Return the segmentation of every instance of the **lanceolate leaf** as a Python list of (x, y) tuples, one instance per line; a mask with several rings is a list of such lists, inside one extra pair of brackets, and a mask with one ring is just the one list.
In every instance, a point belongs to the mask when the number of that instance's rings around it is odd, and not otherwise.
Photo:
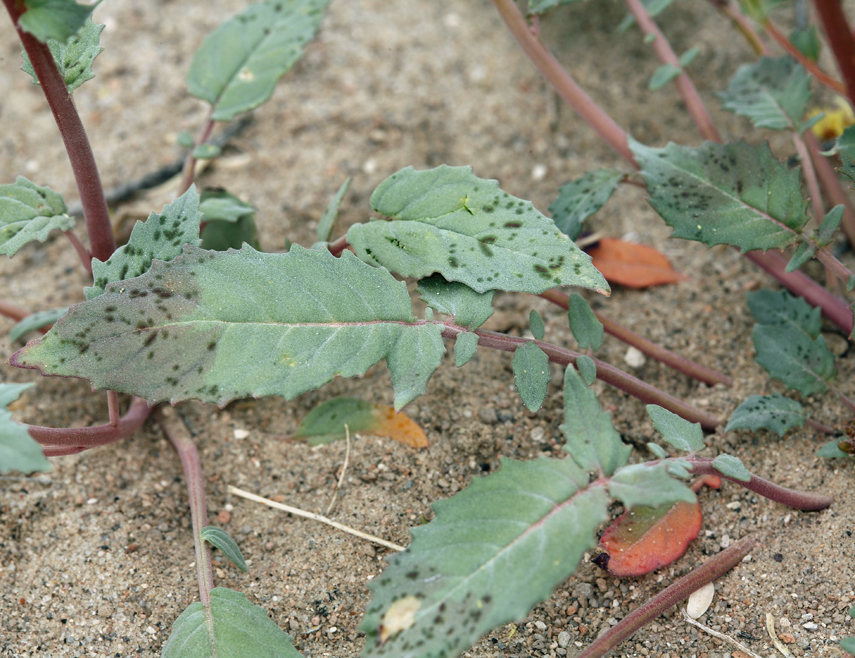
[(317, 229), (317, 239), (322, 242), (327, 242), (334, 223), (338, 213), (339, 208), (343, 199), (349, 188), (352, 179), (349, 176), (342, 184), (336, 193), (330, 201), (321, 218), (319, 221)]
[(669, 411), (657, 405), (650, 404), (646, 406), (647, 412), (654, 424), (655, 429), (662, 434), (664, 440), (679, 450), (692, 453), (702, 450), (704, 446), (703, 432), (699, 423), (692, 423)]
[(720, 454), (713, 461), (713, 466), (721, 473), (726, 476), (743, 482), (747, 482), (751, 480), (751, 475), (740, 459), (734, 456), (726, 454)]
[(529, 0), (528, 7), (528, 14), (538, 14), (546, 12), (547, 10), (557, 6), (568, 4), (579, 0)]
[(779, 380), (789, 387), (799, 391), (805, 395), (825, 392), (829, 387), (829, 383), (837, 373), (833, 355), (828, 348), (823, 337), (812, 338), (801, 329), (786, 325), (766, 325), (756, 324), (752, 336), (756, 352), (756, 361), (769, 372), (770, 376)]
[(454, 358), (456, 366), (461, 367), (471, 359), (477, 351), (478, 337), (475, 333), (461, 333), (456, 338), (454, 350)]
[(20, 175), (14, 184), (0, 185), (0, 254), (5, 254), (11, 257), (24, 245), (35, 240), (44, 241), (53, 229), (69, 230), (74, 227), (75, 220), (67, 214), (67, 208), (61, 195), (46, 187), (38, 186)]
[(27, 389), (34, 384), (0, 384), (0, 473), (8, 473), (13, 470), (25, 473), (51, 470), (50, 464), (44, 456), (41, 448), (28, 433), (25, 425), (15, 422), (6, 407), (15, 400)]
[[(588, 476), (570, 459), (539, 459), (528, 462), (503, 461), (498, 473), (475, 480), (468, 489), (450, 499), (433, 504), (437, 517), (428, 525), (412, 529), (413, 540), (408, 550), (391, 558), (388, 568), (369, 584), (374, 593), (361, 627), (366, 633), (365, 656), (392, 656), (399, 658), (458, 655), (488, 630), (507, 622), (524, 618), (533, 605), (549, 596), (553, 587), (572, 574), (584, 552), (594, 545), (594, 529), (606, 518), (608, 499), (602, 486), (588, 486)], [(407, 624), (381, 644), (383, 618), (396, 602), (409, 597)]]
[(581, 350), (590, 349), (594, 351), (598, 350), (602, 344), (604, 329), (602, 324), (597, 318), (585, 299), (578, 293), (574, 292), (570, 296), (568, 302), (568, 317), (571, 330)]
[[(50, 39), (48, 45), (69, 93), (73, 92), (85, 82), (95, 77), (91, 67), (94, 60), (104, 49), (99, 43), (100, 32), (106, 27), (102, 24), (96, 24), (89, 17), (78, 33), (67, 42)], [(38, 84), (38, 79), (27, 54), (23, 50), (22, 55), (24, 59), (21, 69), (33, 77), (34, 83)]]
[(582, 223), (589, 217), (598, 211), (609, 199), (614, 192), (624, 175), (619, 171), (604, 169), (600, 169), (595, 171), (587, 172), (580, 178), (562, 185), (559, 191), (559, 197), (548, 207), (555, 225), (572, 240), (576, 240), (581, 232)]
[(589, 257), (529, 203), (501, 191), (497, 181), (477, 178), (469, 167), (442, 167), (418, 172), (410, 168), (403, 169), (380, 184), (371, 197), (372, 208), (396, 221), (378, 221), (352, 225), (346, 237), (359, 257), (373, 265), (380, 265), (403, 276), (423, 278), (437, 272), (450, 281), (459, 281), (479, 292), (494, 289), (538, 294), (556, 286), (567, 285), (581, 286), (607, 293), (608, 284), (591, 264)]
[(292, 68), (302, 55), (303, 47), (313, 38), (323, 16), (328, 0), (269, 0), (248, 6), (242, 13), (223, 24), (206, 38), (194, 57), (188, 77), (189, 93), (208, 102), (214, 107), (212, 118), (218, 121), (227, 121), (242, 113), (257, 107), (270, 97), (278, 79)]
[(61, 307), (31, 314), (19, 322), (15, 324), (9, 332), (9, 339), (10, 343), (14, 343), (21, 339), (28, 333), (54, 323), (68, 312), (68, 307)]
[(526, 407), (532, 412), (536, 412), (542, 405), (545, 398), (550, 377), (549, 370), (548, 358), (541, 348), (533, 342), (526, 342), (515, 350), (512, 365), (515, 385)]
[(803, 117), (810, 97), (810, 77), (803, 67), (788, 55), (778, 58), (763, 57), (756, 63), (741, 66), (732, 79), (726, 92), (718, 94), (723, 103), (724, 108), (751, 119), (757, 128), (788, 129), (796, 129)]
[(199, 228), (202, 215), (199, 209), (199, 198), (194, 185), (183, 195), (163, 208), (162, 214), (152, 213), (145, 222), (137, 222), (134, 226), (128, 243), (116, 250), (105, 263), (93, 257), (92, 264), (94, 285), (83, 290), (89, 301), (103, 294), (108, 283), (137, 277), (150, 269), (153, 259), (168, 261), (181, 254), (184, 244), (199, 245)]
[(620, 500), (628, 509), (638, 506), (659, 507), (672, 504), (678, 501), (695, 502), (696, 498), (694, 493), (689, 487), (669, 476), (669, 462), (661, 462), (653, 465), (642, 463), (623, 467), (616, 472), (608, 486), (610, 495)]
[(209, 543), (220, 550), (225, 556), (243, 572), (248, 572), (248, 568), (244, 558), (236, 542), (223, 530), (214, 526), (206, 526), (201, 530), (200, 535), (201, 539)]
[(480, 293), (461, 283), (446, 281), (441, 275), (434, 275), (419, 281), (417, 291), (423, 301), (436, 311), (451, 316), (456, 324), (474, 330), (483, 324), (493, 313), (492, 301), (495, 292), (491, 290), (484, 293)]
[(44, 338), (32, 342), (12, 358), (18, 366), (40, 368), (44, 374), (83, 377), (96, 387), (135, 394), (150, 401), (198, 399), (223, 405), (238, 397), (277, 395), (288, 398), (323, 385), (337, 375), (345, 377), (359, 376), (384, 357), (392, 374), (397, 409), (422, 393), (444, 354), (440, 325), (416, 322), (405, 284), (397, 281), (386, 271), (365, 265), (347, 251), (338, 259), (325, 250), (309, 250), (296, 246), (287, 254), (262, 254), (247, 246), (239, 251), (208, 252), (186, 244), (183, 255), (168, 263), (155, 261), (150, 271), (136, 279), (109, 284), (105, 294), (73, 308)]
[(187, 607), (173, 624), (173, 629), (162, 651), (161, 658), (208, 658), (236, 656), (252, 656), (256, 658), (300, 658), (301, 654), (292, 645), (291, 638), (267, 617), (267, 611), (250, 603), (244, 594), (218, 586), (211, 591), (210, 611), (200, 602), (196, 602)]
[(41, 42), (46, 42), (50, 39), (65, 42), (80, 30), (96, 5), (81, 5), (74, 0), (23, 0), (27, 9), (18, 21), (23, 30), (32, 34)]
[(752, 146), (743, 141), (722, 145), (708, 142), (697, 149), (670, 144), (662, 149), (650, 148), (631, 140), (630, 145), (647, 185), (651, 204), (674, 230), (674, 237), (700, 241), (707, 245), (726, 244), (738, 247), (743, 251), (781, 247), (793, 241), (809, 218), (806, 212), (807, 203), (802, 196), (798, 172), (775, 160), (767, 144)]
[(791, 427), (801, 427), (804, 423), (806, 415), (801, 405), (796, 401), (776, 393), (768, 396), (752, 395), (734, 411), (724, 431), (730, 431), (736, 429), (766, 429), (774, 432), (782, 437)]

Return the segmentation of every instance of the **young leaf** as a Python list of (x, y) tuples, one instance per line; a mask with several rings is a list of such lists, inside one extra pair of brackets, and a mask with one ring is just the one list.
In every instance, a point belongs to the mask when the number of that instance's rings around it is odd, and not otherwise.
[(816, 240), (822, 247), (830, 244), (840, 224), (845, 208), (842, 203), (835, 206), (825, 215), (817, 232)]
[(606, 476), (610, 476), (619, 468), (625, 465), (632, 450), (631, 446), (623, 443), (619, 434), (612, 425), (609, 414), (601, 410), (595, 394), (583, 381), (571, 365), (565, 369), (564, 388), (565, 418), (560, 428), (566, 439), (565, 449), (583, 471), (601, 473)]
[(48, 188), (36, 185), (20, 175), (14, 184), (0, 185), (0, 254), (5, 254), (11, 257), (24, 245), (34, 240), (45, 241), (52, 230), (72, 230), (76, 221), (67, 214), (67, 208), (61, 195)]
[(0, 473), (5, 474), (15, 470), (24, 473), (51, 470), (51, 465), (45, 457), (40, 446), (29, 434), (25, 425), (15, 422), (11, 414), (6, 407), (34, 384), (9, 384), (0, 383)]
[(529, 0), (528, 7), (528, 14), (541, 14), (554, 7), (569, 4), (579, 0)]
[(803, 67), (788, 55), (778, 58), (763, 57), (757, 63), (744, 65), (739, 68), (730, 83), (727, 91), (717, 95), (723, 102), (724, 108), (751, 119), (756, 128), (787, 129), (796, 129), (803, 117), (810, 97), (810, 77)]
[(447, 280), (461, 282), (479, 292), (495, 289), (539, 294), (553, 287), (565, 285), (580, 286), (607, 293), (608, 285), (583, 252), (547, 218), (538, 212), (531, 204), (501, 191), (496, 181), (477, 178), (469, 167), (440, 167), (425, 171), (403, 169), (381, 183), (371, 197), (372, 208), (396, 221), (376, 221), (351, 226), (346, 238), (361, 259), (407, 277), (422, 278), (438, 272)]
[[(360, 628), (367, 634), (364, 656), (406, 658), (417, 656), (456, 656), (471, 646), (485, 632), (503, 623), (524, 618), (534, 604), (549, 597), (553, 587), (569, 576), (576, 568), (584, 552), (594, 545), (594, 529), (606, 519), (608, 500), (602, 486), (588, 486), (588, 476), (570, 459), (541, 458), (524, 463), (503, 459), (499, 472), (473, 480), (471, 487), (451, 498), (432, 505), (437, 515), (430, 524), (412, 529), (413, 540), (407, 551), (393, 555), (385, 572), (370, 583), (373, 595)], [(407, 596), (416, 599), (398, 633), (384, 635), (382, 625), (389, 609)]]
[[(91, 67), (94, 60), (104, 49), (99, 43), (100, 33), (106, 27), (102, 24), (95, 24), (91, 18), (87, 18), (82, 28), (68, 42), (49, 39), (47, 43), (55, 61), (58, 69), (65, 82), (68, 93), (72, 93), (85, 82), (95, 77)], [(33, 77), (34, 83), (38, 85), (38, 79), (26, 51), (21, 51), (24, 61), (21, 69)]]
[(586, 355), (581, 355), (577, 358), (575, 366), (578, 370), (580, 375), (587, 385), (590, 386), (595, 382), (597, 371), (596, 365), (592, 358)]
[(518, 392), (526, 407), (533, 413), (540, 409), (546, 396), (548, 383), (550, 378), (547, 356), (540, 347), (533, 342), (526, 342), (515, 350), (512, 365), (514, 373), (514, 381)]
[(424, 431), (415, 422), (402, 412), (397, 412), (387, 405), (370, 403), (359, 399), (346, 397), (335, 397), (313, 408), (303, 420), (293, 436), (299, 438), (307, 438), (311, 445), (325, 444), (346, 438), (345, 424), (352, 435), (357, 432), (378, 436), (387, 436), (408, 446), (416, 448), (426, 447), (429, 443)]
[(648, 86), (649, 91), (655, 91), (665, 86), (679, 76), (682, 71), (682, 68), (666, 63), (657, 68), (650, 80)]
[(454, 351), (454, 358), (456, 367), (461, 367), (471, 359), (477, 351), (478, 341), (478, 336), (474, 333), (460, 333), (456, 339)]
[(666, 505), (656, 508), (639, 506), (627, 511), (608, 527), (601, 537), (600, 543), (607, 552), (608, 560), (598, 559), (596, 564), (607, 569), (612, 575), (620, 577), (635, 577), (643, 575), (672, 563), (684, 554), (690, 542), (696, 538), (702, 526), (702, 512), (699, 502), (678, 501), (672, 505)]
[(61, 307), (31, 314), (19, 322), (15, 324), (9, 332), (9, 342), (14, 343), (18, 341), (28, 333), (39, 329), (45, 326), (53, 324), (67, 313), (69, 307)]
[(223, 190), (206, 190), (201, 195), (198, 209), (203, 215), (203, 221), (207, 222), (216, 220), (220, 220), (234, 223), (247, 214), (255, 214), (255, 208), (250, 204)]
[(235, 398), (274, 395), (290, 398), (323, 385), (336, 376), (359, 376), (384, 357), (391, 372), (397, 410), (422, 393), (445, 352), (439, 324), (418, 324), (405, 285), (384, 270), (368, 266), (347, 251), (338, 259), (326, 250), (308, 250), (295, 245), (287, 254), (260, 253), (245, 245), (240, 251), (210, 252), (185, 244), (184, 254), (170, 262), (155, 261), (148, 273), (136, 279), (109, 284), (105, 294), (75, 307), (44, 337), (31, 343), (12, 358), (18, 366), (40, 368), (44, 374), (83, 377), (97, 387), (135, 394), (150, 401), (198, 399), (222, 405)]
[(116, 250), (105, 263), (93, 257), (92, 264), (94, 286), (83, 289), (87, 300), (91, 300), (103, 294), (109, 283), (137, 277), (149, 270), (153, 260), (168, 261), (181, 254), (184, 244), (198, 245), (200, 241), (199, 236), (199, 228), (202, 215), (199, 209), (199, 198), (194, 185), (183, 195), (164, 207), (162, 214), (151, 213), (146, 222), (137, 222), (133, 228), (128, 243)]
[(846, 637), (840, 640), (839, 647), (840, 645), (840, 649), (850, 654), (855, 653), (855, 636), (849, 636), (851, 637)]
[(218, 549), (234, 564), (243, 572), (248, 572), (248, 568), (244, 558), (236, 542), (223, 530), (214, 526), (206, 526), (201, 530), (200, 535), (202, 541), (206, 541)]
[(442, 276), (437, 274), (420, 280), (416, 289), (423, 301), (431, 308), (441, 313), (451, 316), (456, 324), (473, 330), (482, 325), (493, 313), (492, 301), (494, 294), (493, 289), (483, 293), (477, 292), (464, 284), (446, 281)]
[(212, 120), (227, 121), (260, 105), (270, 98), (276, 83), (302, 56), (303, 48), (315, 35), (329, 0), (267, 0), (250, 5), (237, 16), (225, 22), (206, 38), (194, 56), (188, 76), (188, 89), (190, 94), (213, 105)]
[[(649, 16), (654, 17), (666, 9), (674, 0), (641, 0)], [(617, 27), (617, 32), (623, 32), (633, 26), (636, 22), (634, 18), (631, 14), (628, 14)]]
[(766, 429), (774, 432), (780, 436), (784, 435), (790, 428), (803, 426), (806, 416), (801, 405), (796, 401), (776, 393), (768, 396), (752, 395), (734, 411), (725, 429), (726, 432), (736, 429)]
[(214, 144), (207, 143), (197, 146), (193, 151), (193, 157), (200, 160), (217, 158), (222, 151), (221, 147)]
[(817, 456), (828, 459), (835, 458), (842, 458), (851, 457), (851, 455), (845, 452), (840, 449), (838, 440), (832, 440), (822, 445), (817, 451)]
[(668, 456), (666, 452), (662, 447), (655, 443), (650, 442), (645, 445), (658, 459), (666, 459)]
[(259, 250), (255, 220), (255, 207), (224, 190), (207, 190), (202, 193), (199, 209), (203, 214), (202, 220), (205, 224), (200, 235), (202, 249), (225, 251), (231, 248), (238, 249), (245, 243)]
[(702, 242), (707, 245), (726, 244), (739, 247), (743, 251), (782, 247), (792, 242), (808, 220), (807, 203), (802, 196), (798, 172), (775, 160), (768, 145), (752, 146), (743, 141), (723, 145), (708, 142), (695, 149), (671, 144), (662, 149), (650, 148), (630, 140), (631, 149), (642, 171), (650, 197), (649, 202), (674, 230), (673, 236)]
[(266, 610), (250, 603), (242, 593), (220, 587), (212, 589), (209, 610), (200, 602), (191, 603), (174, 622), (172, 632), (162, 650), (161, 658), (208, 658), (232, 656), (251, 656), (261, 658), (301, 658), (301, 654), (293, 647), (290, 637), (268, 618)]
[(680, 66), (684, 68), (689, 66), (696, 58), (700, 53), (700, 49), (696, 47), (693, 47), (684, 52), (679, 59)]
[(645, 288), (649, 286), (676, 283), (687, 279), (688, 277), (675, 271), (665, 256), (652, 247), (612, 238), (601, 238), (595, 246), (589, 250), (593, 264), (609, 282), (635, 288)]
[(759, 324), (789, 326), (805, 332), (812, 338), (818, 338), (821, 328), (821, 312), (819, 308), (813, 307), (800, 297), (795, 297), (785, 290), (777, 291), (764, 289), (747, 294), (747, 303), (754, 318)]
[(694, 492), (684, 484), (674, 479), (669, 473), (670, 465), (667, 461), (652, 465), (644, 463), (625, 466), (616, 472), (609, 483), (608, 488), (611, 496), (620, 500), (626, 508), (633, 508), (638, 506), (659, 507), (666, 505), (671, 505), (678, 501), (694, 502), (696, 498)]
[(587, 172), (580, 178), (562, 185), (559, 191), (559, 197), (548, 207), (555, 225), (572, 240), (576, 240), (581, 232), (582, 223), (589, 217), (598, 211), (610, 198), (624, 174), (618, 171), (605, 169), (601, 169)]
[(726, 476), (742, 482), (747, 482), (751, 480), (751, 474), (741, 461), (736, 457), (726, 454), (720, 454), (713, 461), (713, 467)]
[(32, 34), (35, 38), (44, 43), (51, 39), (62, 42), (66, 41), (81, 30), (86, 20), (94, 9), (95, 5), (85, 5), (79, 4), (74, 0), (23, 0), (26, 10), (19, 20), (20, 28)]
[(343, 183), (330, 201), (321, 218), (319, 221), (317, 229), (317, 238), (319, 242), (327, 242), (334, 223), (337, 216), (338, 210), (344, 197), (348, 190), (352, 179), (349, 176)]
[(545, 329), (542, 317), (540, 315), (536, 310), (532, 309), (530, 312), (529, 321), (529, 326), (533, 336), (537, 340), (543, 340), (545, 333)]
[(569, 296), (568, 315), (570, 328), (578, 344), (580, 349), (597, 351), (601, 346), (603, 339), (604, 329), (602, 324), (597, 318), (585, 299), (578, 293), (574, 292)]
[(649, 404), (646, 408), (648, 414), (654, 424), (655, 429), (662, 434), (664, 440), (677, 449), (685, 452), (694, 453), (704, 449), (703, 432), (699, 423), (692, 423), (669, 411), (657, 405)]
[(785, 273), (790, 273), (800, 268), (801, 266), (812, 258), (816, 250), (816, 246), (807, 242), (801, 242), (797, 247), (790, 260), (785, 268)]
[(842, 165), (839, 171), (855, 182), (855, 124), (844, 129), (837, 141), (837, 149)]
[(770, 376), (781, 381), (787, 386), (807, 395), (825, 392), (836, 373), (834, 358), (822, 336), (813, 339), (804, 331), (791, 325), (766, 325), (756, 324), (752, 336), (756, 354), (755, 361), (768, 371)]
[(806, 28), (793, 30), (790, 35), (790, 41), (806, 58), (814, 62), (818, 61), (822, 46), (822, 42), (818, 35), (816, 25), (810, 24)]

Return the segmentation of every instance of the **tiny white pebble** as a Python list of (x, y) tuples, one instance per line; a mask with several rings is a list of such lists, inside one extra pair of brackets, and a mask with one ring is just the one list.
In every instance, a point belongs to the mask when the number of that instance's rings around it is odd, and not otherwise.
[(546, 165), (542, 164), (538, 164), (533, 167), (531, 175), (531, 179), (534, 181), (538, 181), (544, 179), (547, 173), (547, 169)]
[(733, 501), (733, 502), (726, 504), (726, 507), (731, 510), (736, 511), (740, 510), (741, 505), (739, 501)]
[(809, 622), (802, 625), (804, 629), (811, 630), (816, 630), (818, 629), (818, 625), (814, 622)]
[(244, 429), (234, 429), (234, 439), (241, 440), (247, 438), (249, 435), (249, 431)]
[(86, 501), (86, 503), (89, 505), (93, 505), (97, 503), (99, 499), (95, 498), (91, 498)]
[(637, 368), (644, 366), (646, 362), (646, 358), (642, 352), (636, 348), (632, 346), (628, 348), (624, 358), (625, 361), (630, 367)]
[(691, 594), (688, 599), (687, 608), (687, 612), (692, 619), (697, 619), (703, 615), (709, 608), (713, 599), (715, 591), (714, 583), (708, 583)]
[(146, 632), (152, 635), (156, 634), (158, 632), (157, 631), (153, 626), (149, 626), (145, 628)]

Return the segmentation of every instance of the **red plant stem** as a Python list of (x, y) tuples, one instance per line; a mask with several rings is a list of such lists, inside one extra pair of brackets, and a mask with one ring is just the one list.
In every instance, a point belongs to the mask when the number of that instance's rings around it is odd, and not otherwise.
[(533, 63), (566, 102), (628, 163), (637, 168), (634, 158), (628, 144), (627, 133), (605, 112), (598, 106), (564, 69), (555, 57), (531, 31), (522, 14), (512, 0), (493, 0), (493, 1), (506, 25)]
[(120, 419), (120, 414), (118, 397), (118, 393), (114, 391), (108, 391), (107, 393), (109, 420), (110, 425), (117, 427)]
[(106, 424), (102, 425), (82, 428), (53, 428), (37, 426), (27, 426), (27, 431), (33, 439), (43, 446), (58, 447), (75, 447), (88, 448), (110, 444), (130, 436), (141, 427), (150, 414), (150, 408), (145, 400), (135, 397), (126, 414), (119, 419), (117, 425)]
[(702, 475), (717, 475), (733, 482), (769, 499), (795, 509), (806, 511), (817, 511), (825, 509), (833, 503), (833, 499), (824, 495), (797, 491), (774, 483), (753, 474), (748, 482), (739, 481), (720, 472), (713, 465), (713, 459), (690, 456), (685, 458), (692, 466), (692, 473)]
[(53, 457), (66, 456), (80, 453), (88, 449), (86, 446), (74, 446), (70, 447), (62, 446), (47, 446), (42, 448), (42, 451), (45, 457)]
[[(714, 385), (720, 383), (731, 387), (733, 380), (728, 376), (694, 362), (661, 346), (657, 345), (597, 312), (593, 312), (606, 332), (616, 337), (623, 342), (633, 346), (649, 356), (687, 375), (710, 385)], [(538, 295), (566, 310), (569, 306), (568, 297), (556, 290), (550, 290)]]
[(16, 321), (20, 321), (29, 316), (31, 312), (18, 306), (0, 299), (0, 315), (11, 318)]
[(845, 93), (851, 105), (855, 108), (855, 39), (845, 14), (841, 0), (814, 0), (814, 4), (828, 42), (834, 55), (845, 85)]
[(576, 658), (598, 658), (606, 654), (643, 627), (705, 585), (721, 577), (733, 568), (752, 550), (760, 544), (756, 535), (750, 535), (733, 544), (647, 601), (606, 632), (590, 645)]
[(675, 81), (679, 92), (684, 101), (689, 112), (704, 139), (720, 143), (721, 139), (706, 108), (689, 76), (683, 70), (679, 60), (664, 35), (653, 20), (640, 0), (624, 0), (625, 5), (645, 34), (653, 38), (653, 47), (662, 62), (673, 66), (681, 70)]
[(806, 57), (793, 45), (791, 41), (774, 26), (771, 22), (768, 21), (762, 26), (772, 38), (791, 56), (822, 84), (836, 93), (840, 95), (846, 95), (846, 88), (843, 83), (833, 78), (819, 69), (816, 63)]
[(810, 156), (806, 143), (799, 134), (797, 130), (795, 129), (791, 131), (791, 138), (795, 147), (800, 160), (802, 164), (805, 180), (807, 184), (814, 215), (817, 221), (821, 221), (825, 214), (825, 209), (822, 202), (822, 195), (820, 191), (819, 184), (815, 169), (813, 160)]
[(88, 274), (92, 275), (92, 258), (91, 254), (72, 231), (63, 231), (75, 250), (84, 268)]
[(199, 453), (189, 432), (173, 407), (166, 406), (158, 409), (155, 414), (158, 423), (175, 448), (180, 458), (187, 486), (195, 549), (197, 577), (199, 585), (200, 598), (206, 609), (210, 610), (210, 594), (213, 587), (213, 576), (210, 546), (201, 539), (201, 531), (207, 524), (207, 514), (203, 475)]
[(832, 206), (843, 205), (844, 211), (841, 221), (841, 227), (849, 240), (850, 244), (855, 244), (855, 208), (849, 195), (843, 188), (839, 178), (826, 157), (821, 154), (822, 148), (813, 132), (809, 130), (802, 135), (808, 148), (808, 152), (812, 161), (824, 193), (830, 202)]
[[(635, 397), (643, 402), (656, 404), (669, 410), (692, 422), (699, 422), (704, 429), (712, 430), (722, 422), (718, 418), (668, 394), (607, 363), (594, 359), (597, 369), (597, 378)], [(529, 341), (525, 339), (480, 329), (474, 332), (478, 337), (478, 345), (509, 352), (513, 352), (521, 345)], [(575, 364), (576, 360), (581, 354), (540, 341), (534, 341), (544, 352), (550, 361), (565, 366)], [(449, 324), (443, 324), (443, 338), (453, 339), (469, 330)]]
[(57, 68), (48, 46), (20, 27), (19, 20), (26, 9), (20, 0), (3, 0), (38, 79), (62, 137), (72, 167), (85, 216), (92, 255), (105, 262), (115, 250), (116, 246), (106, 202), (97, 167), (87, 135), (62, 77)]
[(831, 293), (802, 273), (798, 271), (787, 273), (785, 269), (788, 261), (775, 251), (764, 252), (756, 251), (749, 251), (743, 255), (767, 272), (793, 293), (797, 296), (801, 296), (813, 306), (819, 307), (824, 315), (848, 335), (852, 334), (853, 326), (853, 317), (852, 310), (846, 305), (845, 301)]
[(349, 247), (347, 240), (347, 236), (344, 235), (329, 244), (328, 247), (329, 251), (335, 256), (340, 256), (343, 251)]
[(810, 418), (805, 418), (805, 424), (820, 432), (827, 434), (834, 434), (838, 432), (833, 428), (820, 422)]
[(197, 160), (194, 155), (195, 148), (205, 143), (209, 138), (216, 122), (211, 119), (214, 109), (212, 106), (209, 110), (204, 123), (194, 141), (194, 146), (188, 155), (184, 165), (182, 177), (177, 196), (180, 196), (186, 192), (193, 183), (195, 176), (195, 171)]

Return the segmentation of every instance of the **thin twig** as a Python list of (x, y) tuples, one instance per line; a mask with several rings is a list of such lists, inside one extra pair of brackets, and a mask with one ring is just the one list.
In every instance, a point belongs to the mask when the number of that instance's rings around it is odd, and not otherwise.
[(336, 487), (329, 505), (325, 513), (328, 515), (332, 510), (336, 501), (338, 492), (343, 485), (345, 474), (348, 466), (351, 447), (351, 443), (349, 429), (349, 425), (345, 423), (346, 441), (346, 450), (345, 457), (340, 476), (337, 483)]
[(766, 629), (775, 647), (785, 658), (789, 658), (792, 654), (780, 640), (777, 635), (775, 629), (774, 618), (772, 614), (767, 612), (766, 615)]
[(244, 498), (299, 516), (320, 522), (331, 526), (344, 532), (397, 551), (403, 551), (407, 548), (380, 538), (346, 526), (321, 515), (309, 512), (264, 498), (230, 485), (228, 491)]
[(752, 658), (763, 658), (730, 636), (712, 629), (708, 627), (689, 616), (685, 608), (681, 610), (685, 621), (699, 628), (714, 637), (729, 643)]
[(84, 246), (73, 232), (69, 230), (63, 232), (75, 250), (84, 268), (90, 276), (92, 273), (92, 256), (88, 249)]

